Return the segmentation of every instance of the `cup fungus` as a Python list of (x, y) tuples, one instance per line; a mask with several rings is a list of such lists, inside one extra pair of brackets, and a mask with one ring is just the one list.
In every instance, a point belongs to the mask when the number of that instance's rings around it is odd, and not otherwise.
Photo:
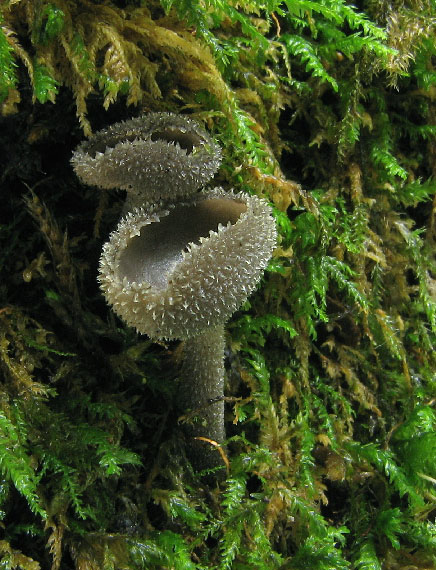
[[(191, 421), (184, 424), (189, 437), (202, 437), (220, 444), (225, 439), (224, 420), (224, 324), (253, 291), (267, 264), (276, 242), (276, 228), (270, 207), (265, 200), (242, 193), (235, 193), (218, 188), (197, 191), (200, 185), (211, 178), (219, 164), (220, 151), (205, 132), (192, 121), (176, 115), (154, 114), (151, 118), (137, 119), (114, 125), (79, 146), (72, 161), (77, 173), (84, 181), (104, 187), (120, 187), (134, 192), (123, 217), (102, 250), (98, 278), (107, 301), (126, 323), (154, 339), (180, 339), (184, 341), (178, 400), (183, 410), (192, 412)], [(209, 467), (219, 464), (220, 457), (209, 444), (196, 440), (189, 449), (196, 467)]]
[(185, 116), (168, 113), (151, 113), (146, 116), (136, 118), (115, 124), (98, 132), (90, 139), (80, 144), (74, 153), (71, 161), (77, 175), (87, 184), (106, 189), (116, 188), (128, 190), (128, 209), (142, 205), (144, 201), (156, 202), (170, 194), (172, 200), (192, 194), (212, 178), (221, 163), (221, 149), (197, 123)]
[[(223, 399), (224, 381), (224, 324), (252, 292), (268, 262), (276, 242), (276, 231), (270, 208), (264, 200), (241, 193), (235, 194), (217, 188), (204, 191), (188, 199), (167, 205), (136, 209), (125, 216), (104, 246), (100, 262), (99, 279), (105, 297), (114, 310), (126, 323), (154, 339), (184, 339), (184, 362), (182, 366), (180, 400), (187, 408), (198, 410), (195, 415), (198, 423), (189, 429), (190, 435), (197, 436), (203, 435), (221, 444), (225, 436)], [(212, 463), (210, 459), (199, 463)]]

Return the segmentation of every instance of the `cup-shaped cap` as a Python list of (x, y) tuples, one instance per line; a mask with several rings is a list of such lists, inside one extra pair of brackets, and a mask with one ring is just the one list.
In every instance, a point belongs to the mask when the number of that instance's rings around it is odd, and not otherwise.
[(220, 187), (200, 193), (182, 202), (169, 205), (164, 209), (158, 205), (137, 209), (125, 216), (104, 246), (100, 262), (99, 280), (107, 301), (126, 323), (152, 338), (185, 339), (204, 332), (208, 327), (223, 323), (238, 309), (255, 287), (270, 258), (276, 242), (276, 229), (270, 206), (265, 200), (241, 193), (224, 192)]
[(204, 129), (187, 116), (169, 113), (151, 113), (145, 116), (117, 123), (98, 132), (88, 140), (81, 143), (73, 154), (71, 161), (76, 173), (83, 182), (103, 188), (118, 188), (130, 191), (141, 203), (179, 198), (194, 193), (212, 178), (221, 163), (221, 150)]

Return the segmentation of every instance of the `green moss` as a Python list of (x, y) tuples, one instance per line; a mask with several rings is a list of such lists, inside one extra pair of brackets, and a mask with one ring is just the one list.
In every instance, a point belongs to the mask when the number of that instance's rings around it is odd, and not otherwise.
[[(435, 245), (434, 4), (428, 1), (351, 3), (298, 0), (294, 2), (132, 1), (8, 0), (0, 8), (1, 191), (0, 226), (0, 514), (4, 528), (0, 557), (3, 568), (91, 568), (208, 568), (371, 569), (432, 568), (435, 563), (435, 528), (430, 519), (435, 505)], [(84, 135), (109, 124), (150, 110), (187, 112), (206, 125), (224, 148), (224, 161), (216, 182), (270, 198), (281, 238), (261, 286), (228, 325), (226, 413), (228, 439), (219, 482), (209, 473), (195, 473), (181, 450), (176, 404), (178, 346), (154, 344), (125, 327), (107, 308), (95, 282), (101, 246), (119, 218), (123, 197), (81, 186), (69, 167), (70, 154)]]

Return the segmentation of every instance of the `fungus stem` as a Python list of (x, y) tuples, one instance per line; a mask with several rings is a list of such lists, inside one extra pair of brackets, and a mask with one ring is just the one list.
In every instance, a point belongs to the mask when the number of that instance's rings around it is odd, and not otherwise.
[(189, 410), (193, 412), (189, 419), (184, 425), (184, 430), (189, 440), (189, 452), (192, 463), (198, 469), (210, 468), (223, 464), (220, 454), (214, 446), (204, 441), (192, 439), (196, 437), (208, 438), (220, 444), (225, 440), (224, 417), (224, 325), (220, 325), (207, 330), (203, 333), (185, 341), (183, 348), (183, 361), (179, 389), (179, 404), (185, 413)]

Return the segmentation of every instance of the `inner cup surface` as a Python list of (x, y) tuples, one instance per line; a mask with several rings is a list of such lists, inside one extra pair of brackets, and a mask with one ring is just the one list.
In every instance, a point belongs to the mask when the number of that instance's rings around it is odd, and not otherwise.
[(192, 132), (182, 132), (181, 130), (174, 128), (167, 128), (154, 131), (150, 137), (152, 141), (164, 141), (168, 143), (177, 143), (182, 149), (186, 150), (187, 154), (191, 154), (194, 148), (205, 143), (204, 139), (198, 135)]
[(166, 216), (155, 222), (141, 227), (140, 235), (132, 238), (120, 255), (119, 262), (119, 273), (121, 278), (127, 277), (129, 282), (146, 282), (158, 289), (163, 289), (167, 287), (169, 275), (175, 267), (183, 258), (183, 253), (190, 243), (199, 243), (201, 237), (208, 237), (210, 231), (217, 231), (219, 224), (236, 223), (242, 213), (246, 211), (246, 205), (239, 201), (223, 198), (211, 198), (192, 205), (181, 205), (176, 207)]
[[(189, 154), (193, 153), (193, 149), (205, 143), (205, 139), (193, 132), (184, 132), (180, 129), (168, 127), (155, 130), (150, 136), (151, 141), (162, 141), (168, 143), (176, 143)], [(117, 144), (131, 142), (146, 138), (141, 130), (135, 129), (126, 132), (113, 134), (107, 133), (102, 140), (93, 141), (89, 141), (86, 151), (92, 158), (96, 157), (97, 153), (104, 153), (109, 148), (114, 148)], [(149, 134), (146, 131), (145, 135)]]

